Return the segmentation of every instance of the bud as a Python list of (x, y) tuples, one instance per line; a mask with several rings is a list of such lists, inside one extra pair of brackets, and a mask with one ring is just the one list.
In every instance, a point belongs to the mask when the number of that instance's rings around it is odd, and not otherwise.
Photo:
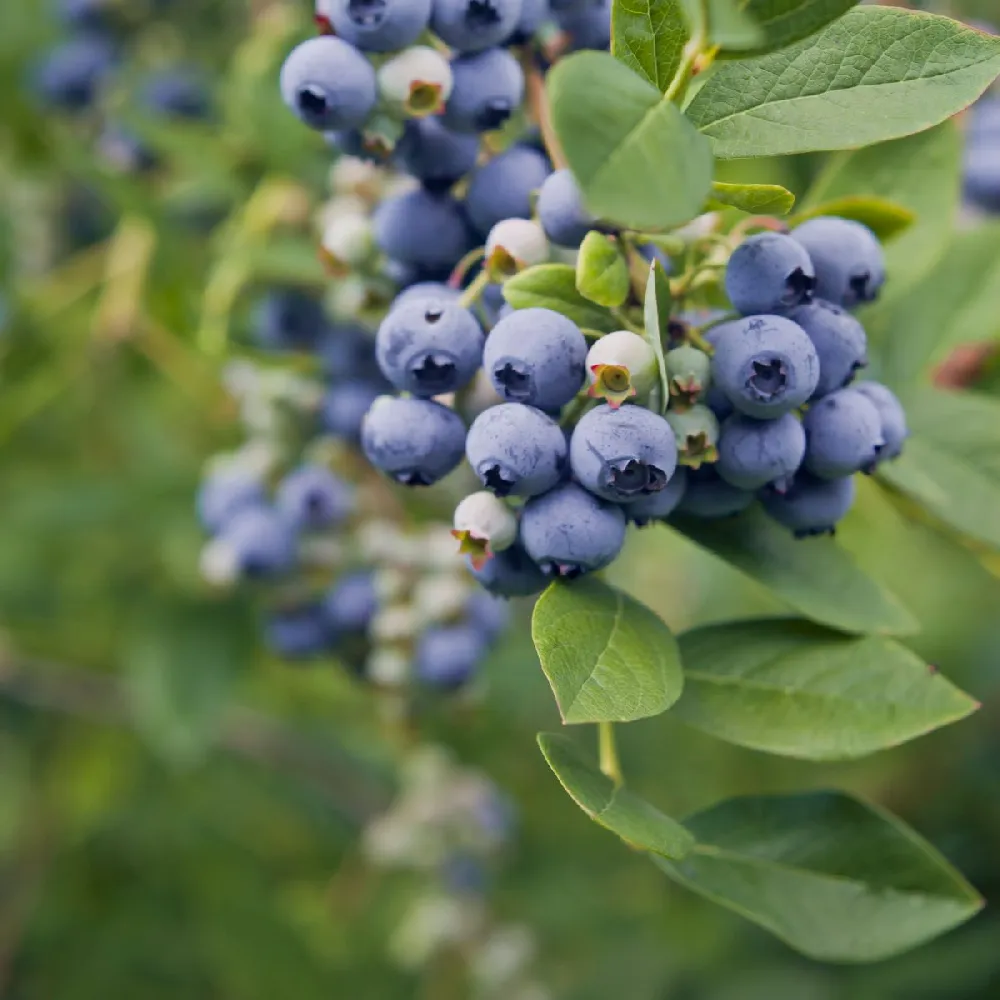
[(669, 381), (670, 394), (681, 407), (692, 406), (708, 387), (710, 382), (710, 358), (705, 353), (690, 345), (683, 345), (668, 352), (665, 357)]
[(518, 527), (516, 516), (503, 501), (488, 491), (480, 491), (466, 497), (455, 510), (452, 535), (460, 542), (459, 553), (469, 555), (474, 569), (481, 569), (495, 553), (509, 548), (516, 540)]
[(321, 243), (321, 253), (323, 260), (333, 276), (344, 276), (353, 268), (362, 266), (370, 257), (374, 248), (374, 242), (370, 218), (366, 214), (343, 213), (329, 219), (324, 228)]
[(705, 405), (696, 405), (685, 411), (667, 411), (666, 418), (674, 431), (678, 449), (679, 464), (695, 469), (700, 468), (702, 464), (715, 462), (718, 458), (717, 445), (719, 434), (719, 423), (713, 412)]
[(606, 335), (595, 342), (589, 350), (586, 363), (590, 385), (587, 393), (592, 397), (606, 400), (612, 408), (618, 408), (626, 399), (648, 393), (655, 383), (657, 375), (657, 363), (654, 351), (643, 337), (630, 331), (620, 330)]
[(541, 226), (534, 221), (516, 218), (511, 218), (496, 223), (489, 232), (485, 247), (486, 266), (491, 275), (499, 281), (531, 266), (545, 262), (549, 255), (548, 240)]
[(422, 117), (442, 111), (452, 89), (452, 73), (448, 60), (434, 49), (426, 46), (415, 46), (402, 52), (385, 63), (378, 72), (378, 85), (381, 96), (393, 109), (412, 117)]

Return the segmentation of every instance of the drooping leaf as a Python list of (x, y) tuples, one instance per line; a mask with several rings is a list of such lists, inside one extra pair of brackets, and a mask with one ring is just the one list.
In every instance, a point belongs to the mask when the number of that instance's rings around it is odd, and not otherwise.
[(900, 458), (880, 466), (879, 476), (923, 506), (947, 525), (982, 543), (1000, 549), (1000, 402), (985, 396), (915, 387), (901, 395), (911, 433)]
[(543, 670), (551, 686), (565, 724), (606, 721), (625, 722), (661, 714), (679, 699), (683, 682), (676, 640), (667, 626), (653, 612), (629, 596), (591, 577), (570, 583), (555, 583), (537, 600), (532, 619), (532, 636)]
[(918, 624), (896, 598), (858, 568), (853, 559), (830, 538), (795, 539), (789, 532), (772, 521), (759, 508), (755, 507), (736, 517), (713, 521), (685, 518), (672, 522), (686, 537), (729, 563), (773, 592), (793, 608), (814, 621), (852, 633), (907, 634), (918, 630)]
[(795, 196), (781, 185), (771, 184), (742, 184), (715, 182), (712, 186), (708, 207), (712, 209), (723, 207), (733, 207), (752, 214), (787, 216), (795, 204)]
[(657, 89), (608, 53), (590, 51), (576, 53), (560, 61), (548, 76), (548, 91), (553, 125), (563, 152), (581, 188), (586, 205), (594, 215), (634, 228), (667, 228), (687, 221), (699, 213), (711, 186), (712, 160), (710, 145), (673, 103), (665, 100)]
[(934, 126), (973, 102), (1000, 73), (1000, 40), (940, 16), (881, 7), (864, 7), (850, 12), (818, 34), (779, 52), (721, 66), (696, 93), (685, 113), (712, 142), (714, 154), (722, 159), (853, 148), (915, 133)]
[(834, 962), (869, 962), (887, 958), (923, 943), (970, 919), (984, 903), (975, 891), (936, 850), (899, 819), (843, 793), (830, 791), (793, 796), (764, 796), (730, 799), (684, 821), (698, 842), (684, 860), (676, 864), (654, 855), (652, 861), (679, 883), (767, 929), (795, 949), (815, 959)]
[(620, 245), (609, 237), (597, 231), (590, 231), (580, 247), (577, 259), (575, 277), (577, 291), (586, 299), (599, 305), (612, 308), (622, 305), (628, 297), (630, 286), (629, 272)]
[(883, 198), (865, 195), (843, 197), (819, 204), (814, 208), (798, 213), (788, 223), (793, 227), (818, 216), (835, 216), (856, 221), (865, 225), (884, 243), (890, 241), (910, 227), (916, 220), (915, 213), (901, 205)]
[(857, 4), (859, 0), (747, 0), (744, 7), (745, 15), (757, 24), (763, 39), (750, 50), (723, 45), (723, 58), (728, 54), (726, 50), (736, 49), (728, 53), (732, 57), (745, 58), (752, 54), (761, 54), (782, 49), (815, 33)]
[(582, 754), (573, 741), (562, 735), (541, 733), (538, 737), (539, 747), (548, 764), (570, 797), (592, 820), (614, 833), (632, 847), (677, 860), (682, 859), (694, 845), (694, 838), (681, 825), (623, 786), (617, 786)]
[(611, 51), (617, 59), (644, 78), (661, 93), (666, 90), (678, 69), (684, 47), (690, 35), (680, 0), (615, 0), (612, 6), (611, 19), (612, 34)]
[(806, 622), (776, 619), (707, 626), (686, 633), (679, 638), (686, 688), (674, 711), (688, 724), (726, 741), (775, 754), (813, 760), (830, 760), (859, 757), (906, 741), (969, 715), (978, 705), (904, 646), (888, 638), (847, 636)]
[(661, 264), (658, 260), (654, 260), (650, 266), (644, 300), (644, 327), (646, 339), (652, 347), (657, 360), (661, 395), (661, 404), (665, 408), (670, 400), (669, 381), (664, 345), (667, 341), (671, 306), (671, 296), (669, 282)]
[(580, 294), (576, 286), (576, 272), (573, 266), (561, 264), (544, 264), (526, 269), (503, 283), (503, 294), (507, 302), (516, 309), (539, 307), (547, 308), (563, 314), (580, 326), (606, 333), (616, 330), (622, 325), (608, 310), (589, 301)]

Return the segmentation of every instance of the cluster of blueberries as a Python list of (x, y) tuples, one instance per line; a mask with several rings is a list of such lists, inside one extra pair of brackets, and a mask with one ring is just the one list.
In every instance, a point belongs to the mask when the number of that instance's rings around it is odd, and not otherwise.
[[(68, 37), (56, 44), (40, 61), (34, 69), (33, 89), (47, 107), (77, 117), (86, 117), (88, 123), (97, 125), (96, 142), (98, 154), (110, 165), (127, 173), (152, 169), (158, 163), (154, 151), (124, 123), (103, 114), (102, 97), (113, 85), (122, 67), (122, 57), (131, 21), (125, 6), (118, 0), (59, 0), (56, 8), (60, 21), (68, 30)], [(199, 75), (188, 67), (176, 67), (149, 73), (136, 89), (136, 111), (142, 115), (165, 119), (202, 120), (210, 116), (210, 93)], [(168, 6), (170, 0), (156, 0), (149, 6), (152, 13)]]

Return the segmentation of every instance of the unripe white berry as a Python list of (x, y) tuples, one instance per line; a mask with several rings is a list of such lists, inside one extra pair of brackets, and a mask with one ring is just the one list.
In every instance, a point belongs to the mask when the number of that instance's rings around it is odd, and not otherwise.
[(487, 265), (501, 274), (508, 275), (531, 266), (545, 262), (549, 256), (549, 246), (547, 238), (541, 226), (532, 220), (513, 218), (500, 221), (493, 226), (488, 235), (485, 247)]
[(385, 63), (378, 71), (378, 85), (381, 96), (389, 105), (398, 111), (414, 117), (421, 117), (440, 111), (451, 94), (453, 82), (451, 68), (446, 58), (434, 49), (426, 46), (415, 46), (405, 50)]
[(347, 268), (360, 266), (368, 260), (374, 250), (374, 243), (371, 220), (366, 214), (338, 214), (330, 219), (324, 228), (321, 243), (329, 261)]
[(487, 491), (479, 491), (466, 497), (456, 508), (453, 521), (454, 529), (452, 534), (461, 541), (462, 551), (467, 551), (475, 561), (488, 559), (491, 554), (505, 550), (513, 544), (517, 537), (518, 523), (515, 514), (501, 499)]
[(598, 340), (591, 346), (586, 359), (586, 365), (591, 395), (605, 398), (613, 405), (618, 405), (630, 396), (643, 396), (651, 390), (657, 379), (657, 361), (654, 351), (644, 337), (627, 330), (620, 330), (608, 334)]

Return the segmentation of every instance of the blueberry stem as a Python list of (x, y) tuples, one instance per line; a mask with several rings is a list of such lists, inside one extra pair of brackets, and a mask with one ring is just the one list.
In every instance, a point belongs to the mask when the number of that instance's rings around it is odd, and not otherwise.
[(617, 785), (622, 785), (624, 781), (616, 743), (614, 727), (613, 722), (598, 722), (599, 752), (599, 763), (601, 772), (611, 779)]
[(485, 288), (490, 282), (490, 273), (484, 268), (462, 293), (459, 300), (459, 304), (467, 309), (478, 302)]

